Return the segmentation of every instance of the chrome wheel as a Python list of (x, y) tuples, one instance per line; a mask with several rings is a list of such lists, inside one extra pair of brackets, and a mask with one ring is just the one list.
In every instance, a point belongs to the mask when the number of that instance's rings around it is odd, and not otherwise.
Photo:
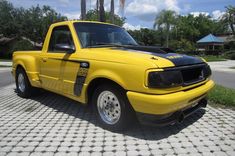
[(97, 100), (97, 106), (99, 114), (102, 119), (105, 123), (113, 125), (114, 124), (118, 122), (121, 115), (121, 107), (117, 97), (111, 92), (109, 91), (104, 91), (100, 93)]
[(25, 79), (23, 74), (21, 73), (19, 73), (18, 76), (18, 87), (21, 92), (24, 92), (26, 87), (25, 84)]

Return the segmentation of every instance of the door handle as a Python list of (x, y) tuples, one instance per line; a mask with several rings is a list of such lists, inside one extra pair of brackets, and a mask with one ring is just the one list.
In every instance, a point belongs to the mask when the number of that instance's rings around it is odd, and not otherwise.
[(47, 58), (42, 58), (42, 61), (45, 62), (47, 61)]

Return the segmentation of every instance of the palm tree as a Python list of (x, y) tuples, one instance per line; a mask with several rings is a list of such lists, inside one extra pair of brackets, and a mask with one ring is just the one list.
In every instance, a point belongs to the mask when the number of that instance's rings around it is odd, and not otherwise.
[(154, 23), (154, 28), (161, 29), (165, 30), (166, 34), (166, 47), (170, 46), (169, 45), (169, 36), (171, 27), (175, 24), (176, 18), (176, 12), (174, 11), (168, 10), (164, 10), (160, 12), (156, 17)]
[(119, 3), (120, 3), (120, 7), (122, 11), (122, 13), (123, 13), (125, 5), (125, 0), (120, 0)]
[(114, 0), (111, 0), (110, 13), (110, 20), (113, 24), (114, 22)]
[(230, 27), (231, 30), (234, 35), (235, 35), (235, 27), (234, 29), (235, 23), (235, 7), (231, 6), (227, 6), (229, 7), (226, 7), (226, 12), (222, 18), (222, 22), (227, 26)]
[[(113, 24), (114, 22), (114, 11), (115, 13), (114, 8), (114, 0), (111, 0), (111, 1), (110, 5), (111, 3), (110, 8), (110, 19)], [(125, 0), (121, 0), (119, 1), (120, 5), (120, 8), (122, 11), (123, 12), (125, 4)]]
[(81, 0), (81, 20), (85, 20), (86, 18), (86, 0)]
[(105, 22), (106, 21), (104, 7), (104, 0), (99, 0), (99, 21), (101, 22)]

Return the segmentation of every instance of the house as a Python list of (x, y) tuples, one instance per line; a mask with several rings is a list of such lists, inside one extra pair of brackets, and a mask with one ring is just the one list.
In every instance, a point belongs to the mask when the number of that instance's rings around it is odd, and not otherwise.
[(224, 47), (224, 40), (213, 35), (214, 34), (210, 34), (206, 36), (197, 41), (197, 43), (199, 51), (204, 51), (206, 54), (217, 55), (222, 52), (222, 51)]

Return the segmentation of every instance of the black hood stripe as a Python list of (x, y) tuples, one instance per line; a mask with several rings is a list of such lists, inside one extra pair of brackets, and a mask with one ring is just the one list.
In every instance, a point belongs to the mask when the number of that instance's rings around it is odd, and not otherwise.
[(114, 49), (125, 50), (130, 51), (144, 53), (160, 57), (170, 60), (175, 66), (182, 66), (196, 64), (204, 63), (204, 61), (199, 58), (186, 55), (179, 54), (175, 53), (169, 53), (158, 47), (148, 46), (124, 46), (126, 47), (121, 47), (111, 48)]

